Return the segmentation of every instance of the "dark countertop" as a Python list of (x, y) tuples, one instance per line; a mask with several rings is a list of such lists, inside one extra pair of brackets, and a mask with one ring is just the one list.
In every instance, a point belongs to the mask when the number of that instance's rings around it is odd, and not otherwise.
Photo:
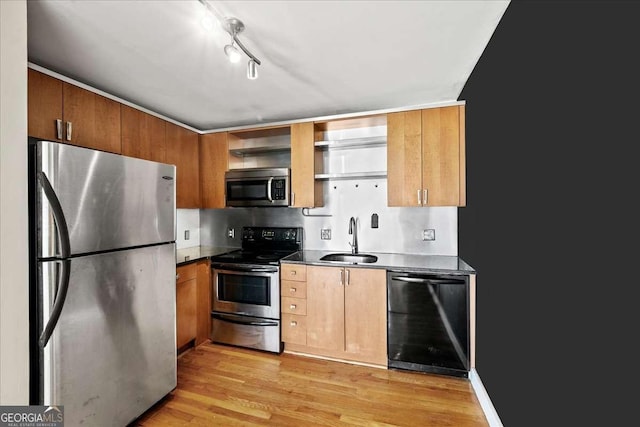
[(342, 262), (333, 262), (321, 261), (320, 258), (326, 254), (339, 252), (340, 251), (312, 250), (303, 250), (282, 259), (281, 262), (306, 264), (325, 266), (344, 266), (368, 268), (377, 268), (389, 270), (402, 271), (431, 272), (461, 274), (476, 274), (475, 270), (460, 258), (456, 256), (430, 255), (366, 252), (369, 254), (376, 255), (379, 259), (374, 263), (363, 263), (357, 264)]
[(221, 247), (199, 246), (184, 248), (176, 250), (176, 264), (177, 266), (185, 264), (225, 253), (240, 248), (234, 247)]

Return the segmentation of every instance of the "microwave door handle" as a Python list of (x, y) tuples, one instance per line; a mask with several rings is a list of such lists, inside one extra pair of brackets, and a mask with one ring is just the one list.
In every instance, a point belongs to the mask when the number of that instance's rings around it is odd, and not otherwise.
[(267, 185), (267, 197), (269, 201), (269, 202), (273, 203), (272, 192), (272, 183), (274, 178), (272, 177), (271, 176), (268, 180)]

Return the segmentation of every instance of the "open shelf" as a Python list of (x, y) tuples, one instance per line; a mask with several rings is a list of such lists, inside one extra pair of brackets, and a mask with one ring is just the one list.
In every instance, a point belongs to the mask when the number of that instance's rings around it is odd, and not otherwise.
[(381, 136), (377, 136), (354, 138), (335, 140), (316, 141), (315, 146), (319, 149), (337, 149), (358, 148), (362, 148), (386, 145), (387, 141), (386, 135)]
[(345, 173), (323, 174), (316, 174), (315, 177), (316, 180), (329, 180), (352, 179), (363, 179), (386, 178), (388, 173), (385, 171), (374, 171), (372, 172), (357, 172)]
[(229, 153), (235, 156), (241, 157), (246, 156), (264, 154), (274, 154), (284, 152), (290, 152), (291, 149), (290, 144), (272, 144), (274, 145), (259, 146), (253, 147), (231, 148), (229, 149)]

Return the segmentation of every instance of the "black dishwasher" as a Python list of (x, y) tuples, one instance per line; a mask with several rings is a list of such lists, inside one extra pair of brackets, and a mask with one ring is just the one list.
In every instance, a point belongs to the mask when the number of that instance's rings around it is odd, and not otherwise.
[(469, 275), (413, 273), (390, 271), (387, 278), (388, 330), (388, 367), (393, 368), (464, 377), (468, 377), (470, 365), (469, 310)]

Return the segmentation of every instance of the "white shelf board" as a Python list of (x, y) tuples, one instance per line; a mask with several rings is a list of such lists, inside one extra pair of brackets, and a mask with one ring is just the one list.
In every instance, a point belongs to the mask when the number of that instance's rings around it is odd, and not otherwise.
[(345, 173), (323, 174), (316, 174), (315, 177), (316, 180), (328, 180), (351, 179), (358, 179), (387, 178), (387, 171), (373, 171), (371, 172), (357, 172)]
[(378, 136), (332, 140), (316, 141), (315, 146), (320, 149), (335, 149), (358, 148), (372, 147), (386, 145), (387, 141), (386, 135)]

